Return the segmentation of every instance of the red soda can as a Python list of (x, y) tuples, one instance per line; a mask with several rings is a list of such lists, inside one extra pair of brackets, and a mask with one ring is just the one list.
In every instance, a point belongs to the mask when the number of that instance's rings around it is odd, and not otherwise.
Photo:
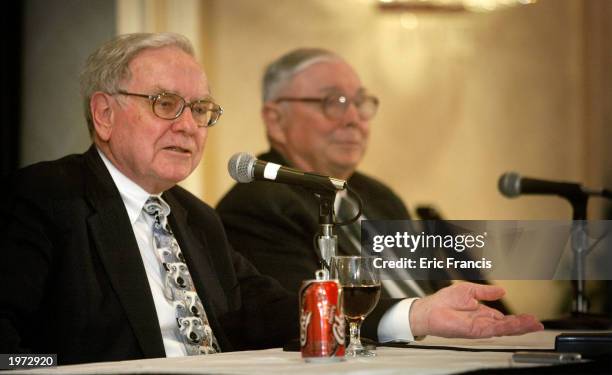
[(300, 292), (300, 341), (302, 358), (307, 362), (328, 362), (344, 360), (345, 350), (345, 322), (340, 304), (342, 290), (338, 282), (334, 280), (318, 280), (303, 280)]

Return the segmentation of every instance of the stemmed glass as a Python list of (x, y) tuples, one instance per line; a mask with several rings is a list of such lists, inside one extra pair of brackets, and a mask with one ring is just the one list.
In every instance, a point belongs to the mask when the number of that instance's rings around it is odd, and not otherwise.
[(350, 341), (346, 351), (346, 356), (359, 357), (371, 357), (377, 355), (368, 350), (361, 344), (360, 337), (360, 332), (361, 324), (368, 314), (372, 312), (378, 302), (381, 290), (381, 286), (378, 269), (373, 266), (374, 257), (346, 256), (334, 256), (331, 262), (331, 277), (338, 280), (342, 288), (342, 302), (341, 300), (342, 311), (349, 324), (350, 332)]

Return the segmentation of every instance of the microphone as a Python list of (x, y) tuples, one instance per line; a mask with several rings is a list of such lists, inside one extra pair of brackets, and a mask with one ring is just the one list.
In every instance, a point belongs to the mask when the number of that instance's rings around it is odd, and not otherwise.
[(509, 198), (513, 198), (520, 195), (531, 194), (556, 195), (566, 198), (570, 200), (583, 196), (600, 196), (612, 198), (612, 192), (606, 189), (592, 189), (584, 187), (580, 184), (576, 183), (551, 181), (535, 179), (526, 177), (521, 177), (517, 172), (507, 172), (500, 176), (498, 183), (498, 189), (503, 195)]
[(253, 155), (245, 152), (233, 154), (228, 163), (228, 171), (231, 177), (238, 182), (243, 183), (248, 183), (256, 180), (267, 181), (300, 186), (318, 192), (335, 192), (339, 190), (344, 190), (347, 186), (347, 181), (335, 178), (302, 171), (277, 164), (256, 159)]

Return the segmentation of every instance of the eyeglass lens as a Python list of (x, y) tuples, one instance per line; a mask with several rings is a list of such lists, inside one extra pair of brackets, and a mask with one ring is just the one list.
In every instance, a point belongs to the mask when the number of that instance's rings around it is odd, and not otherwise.
[[(170, 93), (162, 93), (153, 101), (153, 110), (156, 115), (164, 119), (174, 119), (180, 116), (187, 104), (183, 98), (178, 95)], [(220, 115), (220, 108), (215, 104), (209, 101), (201, 100), (189, 104), (191, 109), (192, 115), (198, 126), (203, 127), (213, 125), (218, 119)]]
[(351, 102), (356, 106), (359, 116), (364, 120), (370, 120), (376, 113), (378, 105), (378, 100), (374, 97), (366, 95), (362, 96), (359, 96), (352, 100), (343, 95), (331, 95), (326, 97), (323, 103), (323, 109), (326, 115), (331, 118), (340, 118), (345, 114)]

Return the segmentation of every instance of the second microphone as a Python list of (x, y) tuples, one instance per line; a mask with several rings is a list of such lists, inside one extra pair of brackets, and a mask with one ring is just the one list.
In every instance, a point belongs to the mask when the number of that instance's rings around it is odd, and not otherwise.
[(248, 183), (255, 180), (269, 181), (286, 184), (301, 186), (315, 192), (333, 192), (346, 189), (346, 181), (335, 178), (302, 171), (277, 164), (256, 159), (253, 155), (245, 152), (233, 154), (228, 163), (228, 171), (231, 177), (238, 182), (243, 183)]

